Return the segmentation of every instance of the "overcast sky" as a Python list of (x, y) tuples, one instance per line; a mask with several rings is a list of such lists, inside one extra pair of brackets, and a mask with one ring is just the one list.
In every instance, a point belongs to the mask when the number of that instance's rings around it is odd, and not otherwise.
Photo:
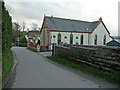
[(44, 14), (48, 16), (50, 16), (52, 15), (56, 17), (67, 18), (80, 20), (91, 21), (98, 21), (101, 16), (103, 21), (104, 22), (111, 34), (112, 35), (118, 35), (118, 1), (120, 1), (120, 0), (5, 0), (6, 6), (9, 12), (12, 17), (12, 21), (15, 22), (26, 22), (28, 26), (32, 23), (36, 23), (41, 27), (43, 20)]

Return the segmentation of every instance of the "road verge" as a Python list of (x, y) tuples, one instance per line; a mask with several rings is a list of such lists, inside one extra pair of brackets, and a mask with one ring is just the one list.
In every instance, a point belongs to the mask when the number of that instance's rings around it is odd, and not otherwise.
[(2, 84), (2, 88), (11, 88), (12, 84), (13, 80), (14, 81), (16, 74), (16, 70), (19, 62), (17, 57), (15, 53), (14, 52), (13, 50), (13, 56), (14, 64), (12, 69), (12, 73), (11, 71), (7, 76), (6, 78), (5, 76), (4, 82)]

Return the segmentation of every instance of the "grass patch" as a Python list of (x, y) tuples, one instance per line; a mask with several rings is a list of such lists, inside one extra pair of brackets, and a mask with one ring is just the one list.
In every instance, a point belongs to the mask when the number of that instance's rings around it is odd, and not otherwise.
[(2, 72), (0, 70), (0, 90), (2, 89)]
[(58, 56), (47, 56), (47, 58), (60, 64), (67, 67), (72, 68), (76, 70), (80, 70), (80, 71), (88, 73), (101, 78), (109, 82), (116, 83), (120, 83), (120, 75), (119, 77), (120, 74), (118, 72), (114, 72), (113, 74), (113, 72), (109, 72), (103, 71), (93, 67), (91, 67), (87, 65), (75, 62), (72, 61)]
[(33, 52), (37, 52), (37, 50), (32, 48), (30, 48), (28, 47), (27, 49)]
[(9, 51), (6, 52), (8, 53), (3, 53), (2, 56), (2, 81), (4, 81), (4, 78), (12, 71), (13, 63), (14, 63), (13, 60), (13, 53), (10, 49)]
[(0, 61), (0, 90), (2, 89), (2, 61)]

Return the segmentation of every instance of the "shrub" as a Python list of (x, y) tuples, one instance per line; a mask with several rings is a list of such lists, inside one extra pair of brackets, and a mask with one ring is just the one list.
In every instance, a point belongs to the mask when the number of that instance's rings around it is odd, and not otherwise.
[(27, 41), (25, 37), (26, 36), (22, 36), (21, 38), (20, 36), (20, 42), (23, 43), (27, 43)]

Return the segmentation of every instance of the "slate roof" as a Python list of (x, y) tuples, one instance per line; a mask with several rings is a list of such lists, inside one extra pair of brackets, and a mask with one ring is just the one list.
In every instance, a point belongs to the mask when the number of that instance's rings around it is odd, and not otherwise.
[(120, 47), (120, 42), (116, 41), (117, 40), (113, 40), (109, 42), (108, 41), (107, 46), (116, 46)]
[(89, 33), (93, 31), (97, 26), (99, 24), (99, 20), (97, 21), (91, 22), (78, 20), (68, 19), (66, 19), (54, 17), (45, 16), (45, 20), (49, 28), (49, 30), (53, 30), (64, 31), (79, 32), (85, 32)]
[(40, 35), (40, 31), (36, 30), (30, 30), (32, 31), (28, 31), (26, 35), (28, 35), (30, 33), (34, 33), (38, 35)]

